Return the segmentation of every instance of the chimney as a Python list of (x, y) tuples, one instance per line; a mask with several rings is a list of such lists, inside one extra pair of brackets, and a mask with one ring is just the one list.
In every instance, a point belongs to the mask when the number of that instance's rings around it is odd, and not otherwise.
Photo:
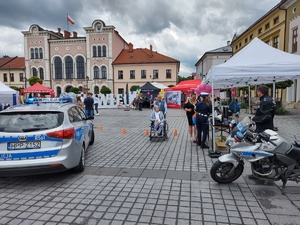
[(61, 36), (61, 28), (58, 28), (58, 35)]
[(131, 43), (129, 43), (129, 50), (127, 51), (132, 52), (133, 52), (133, 44)]
[(230, 41), (227, 41), (227, 46), (230, 46)]
[(77, 32), (73, 31), (73, 37), (76, 38), (77, 36)]
[(70, 38), (71, 35), (69, 31), (65, 30), (64, 31), (64, 38), (66, 39)]
[(152, 58), (153, 54), (152, 45), (150, 45), (150, 55)]

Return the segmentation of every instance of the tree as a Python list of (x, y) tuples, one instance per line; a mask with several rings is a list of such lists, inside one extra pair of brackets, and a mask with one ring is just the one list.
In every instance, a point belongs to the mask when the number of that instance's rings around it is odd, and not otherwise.
[(180, 82), (186, 80), (193, 80), (193, 76), (183, 77), (182, 78), (179, 74), (178, 77), (178, 82)]
[(19, 91), (23, 88), (15, 86), (10, 86), (10, 88), (16, 90), (17, 91)]
[(138, 85), (134, 85), (130, 87), (130, 91), (132, 92), (135, 91), (141, 87)]
[[(293, 83), (293, 81), (291, 80), (288, 80), (284, 81), (275, 83), (275, 92), (276, 94), (276, 89), (286, 89), (287, 87), (291, 87)], [(282, 105), (283, 92), (281, 91), (280, 101), (280, 105)], [(271, 82), (271, 84), (267, 84), (265, 85), (272, 89), (272, 93), (273, 91), (273, 85)], [(275, 101), (275, 96), (274, 99)]]
[(72, 92), (76, 94), (79, 94), (81, 92), (80, 88), (76, 87), (71, 87), (70, 90), (70, 92)]
[(107, 87), (106, 86), (102, 86), (101, 90), (100, 91), (101, 94), (111, 94), (111, 90)]
[(38, 83), (43, 84), (43, 80), (37, 77), (38, 76), (35, 76), (28, 78), (28, 81), (31, 86), (38, 82)]

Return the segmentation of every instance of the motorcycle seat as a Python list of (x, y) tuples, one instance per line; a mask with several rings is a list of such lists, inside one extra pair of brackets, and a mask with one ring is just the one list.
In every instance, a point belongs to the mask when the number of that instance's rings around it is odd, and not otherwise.
[(291, 150), (287, 153), (287, 157), (288, 156), (291, 158), (295, 159), (296, 161), (300, 161), (300, 147), (294, 144), (293, 143)]

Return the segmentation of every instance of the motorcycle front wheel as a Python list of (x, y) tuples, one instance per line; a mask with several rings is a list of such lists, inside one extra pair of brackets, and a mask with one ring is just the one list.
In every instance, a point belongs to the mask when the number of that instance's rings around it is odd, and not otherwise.
[(241, 163), (240, 162), (236, 168), (235, 169), (233, 163), (225, 162), (220, 162), (218, 159), (213, 165), (210, 171), (210, 174), (213, 180), (219, 183), (230, 183), (239, 178), (243, 172), (244, 168), (244, 165)]

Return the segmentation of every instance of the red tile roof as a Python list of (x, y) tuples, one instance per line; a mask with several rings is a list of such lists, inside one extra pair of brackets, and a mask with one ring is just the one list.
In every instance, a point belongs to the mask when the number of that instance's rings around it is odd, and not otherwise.
[(119, 64), (137, 64), (158, 63), (179, 63), (181, 62), (177, 60), (158, 53), (159, 52), (153, 51), (152, 50), (152, 46), (150, 46), (150, 50), (145, 48), (141, 48), (133, 49), (133, 47), (131, 43), (129, 45), (129, 49), (123, 49), (119, 55), (113, 63), (114, 65)]
[[(0, 58), (0, 69), (25, 69), (25, 57), (12, 57), (14, 58), (8, 57), (2, 57), (4, 58)], [(5, 63), (2, 63), (3, 62)]]

